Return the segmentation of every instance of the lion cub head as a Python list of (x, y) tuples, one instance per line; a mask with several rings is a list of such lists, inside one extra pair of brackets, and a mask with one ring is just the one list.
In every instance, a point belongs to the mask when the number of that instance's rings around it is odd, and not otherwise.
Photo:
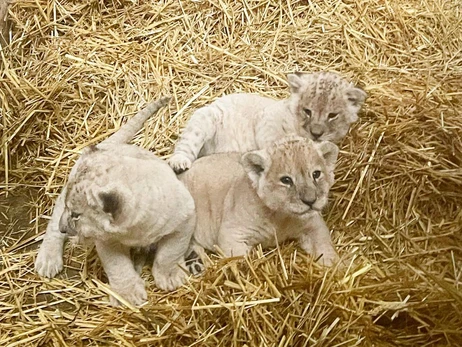
[(75, 171), (69, 180), (65, 200), (65, 207), (59, 223), (59, 228), (62, 233), (67, 233), (75, 242), (84, 243), (89, 240), (98, 238), (103, 240), (118, 232), (117, 223), (122, 214), (123, 196), (121, 188), (108, 180), (108, 176), (105, 174), (108, 167), (109, 158), (101, 152), (104, 152), (92, 147), (85, 150), (79, 161), (75, 166)]
[(241, 162), (249, 177), (260, 199), (269, 209), (286, 215), (309, 216), (315, 211), (320, 211), (327, 203), (329, 189), (334, 182), (334, 169), (338, 153), (338, 147), (331, 142), (314, 142), (309, 139), (293, 136), (278, 141), (268, 148), (247, 153), (242, 156)]
[(347, 133), (351, 124), (357, 120), (357, 115), (366, 97), (366, 93), (338, 75), (331, 72), (318, 72), (316, 73), (294, 73), (287, 76), (291, 92), (290, 105), (291, 111), (297, 116), (301, 126), (300, 134), (316, 141), (331, 141), (337, 143), (341, 141)]

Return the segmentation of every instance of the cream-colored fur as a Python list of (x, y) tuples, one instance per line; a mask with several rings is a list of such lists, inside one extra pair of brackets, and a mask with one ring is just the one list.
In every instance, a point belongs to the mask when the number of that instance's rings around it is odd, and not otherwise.
[[(135, 146), (125, 145), (142, 127), (145, 121), (168, 102), (169, 98), (164, 98), (150, 104), (131, 119), (113, 135), (93, 149), (87, 149), (71, 170), (68, 184), (64, 188), (57, 200), (35, 263), (35, 269), (41, 276), (54, 277), (63, 267), (63, 247), (67, 234), (59, 231), (71, 231), (81, 241), (87, 240), (94, 242), (112, 286), (116, 291), (128, 300), (136, 304), (141, 303), (147, 296), (141, 279), (134, 270), (133, 263), (127, 261), (130, 247), (146, 246), (157, 242), (157, 248), (162, 250), (156, 254), (153, 272), (157, 285), (161, 288), (170, 290), (182, 283), (184, 275), (176, 264), (182, 265), (184, 249), (189, 239), (193, 205), (192, 198), (165, 162), (157, 158), (150, 152)], [(127, 219), (116, 219), (104, 211), (105, 202), (117, 201), (121, 215)], [(76, 216), (73, 209), (81, 208), (80, 216)]]
[(366, 97), (366, 93), (334, 73), (328, 72), (308, 74), (295, 73), (287, 75), (291, 93), (290, 98), (282, 100), (275, 100), (252, 94), (233, 94), (219, 98), (210, 104), (197, 110), (192, 116), (182, 134), (169, 161), (170, 166), (178, 173), (190, 168), (192, 162), (197, 158), (215, 153), (232, 152), (244, 152), (264, 148), (277, 140), (289, 135), (296, 135), (320, 141), (340, 142), (347, 133), (351, 124), (357, 120), (357, 114)]
[(329, 142), (314, 142), (309, 139), (298, 137), (289, 137), (279, 141), (265, 149), (244, 154), (233, 153), (217, 154), (198, 159), (189, 170), (179, 176), (195, 199), (197, 224), (194, 232), (192, 249), (201, 254), (201, 247), (213, 251), (217, 245), (227, 256), (237, 256), (244, 255), (259, 243), (264, 247), (270, 247), (290, 239), (298, 240), (302, 249), (316, 258), (322, 256), (320, 260), (324, 265), (331, 265), (339, 258), (332, 244), (329, 231), (321, 215), (322, 208), (326, 205), (329, 190), (334, 181), (333, 172), (338, 152), (337, 146)]
[[(194, 203), (192, 197), (165, 161), (157, 158), (150, 152), (135, 146), (120, 144), (116, 146), (110, 145), (100, 145), (94, 149), (88, 149), (82, 156), (77, 171), (68, 182), (64, 210), (59, 223), (60, 231), (76, 237), (80, 242), (94, 242), (98, 253), (113, 290), (132, 303), (138, 305), (147, 299), (143, 281), (136, 271), (130, 255), (130, 249), (134, 247), (145, 247), (155, 244), (156, 250), (152, 271), (157, 287), (166, 290), (173, 290), (182, 284), (186, 277), (184, 259), (194, 227)], [(117, 304), (116, 300), (112, 297), (112, 303)]]

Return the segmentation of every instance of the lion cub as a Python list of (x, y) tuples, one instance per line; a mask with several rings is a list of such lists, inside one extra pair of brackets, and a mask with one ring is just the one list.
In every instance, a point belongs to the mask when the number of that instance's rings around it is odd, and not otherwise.
[[(133, 145), (123, 144), (131, 139), (142, 126), (145, 120), (161, 107), (170, 99), (164, 98), (152, 104), (131, 119), (117, 132), (101, 144), (86, 149), (73, 168), (67, 184), (57, 201), (36, 261), (36, 270), (41, 276), (53, 277), (62, 267), (62, 252), (65, 235), (71, 236), (79, 243), (94, 243), (112, 289), (126, 300), (138, 306), (147, 299), (144, 282), (136, 271), (129, 252), (132, 248), (156, 245), (156, 250), (152, 271), (157, 287), (166, 290), (173, 290), (182, 284), (186, 277), (185, 272), (180, 267), (184, 267), (184, 255), (188, 249), (195, 223), (194, 202), (190, 194), (166, 162), (156, 157), (149, 151)], [(111, 296), (111, 303), (117, 305), (118, 301)]]
[(329, 267), (339, 258), (332, 244), (329, 231), (321, 215), (322, 208), (326, 205), (329, 190), (334, 182), (334, 169), (338, 152), (337, 146), (329, 142), (317, 142), (301, 137), (289, 137), (278, 141), (266, 149), (241, 154), (235, 153), (216, 154), (198, 159), (190, 169), (179, 176), (195, 199), (197, 220), (191, 248), (201, 255), (203, 249), (214, 250), (216, 245), (228, 256), (238, 256), (247, 254), (255, 245), (260, 244), (264, 247), (275, 246), (277, 242), (293, 239), (298, 240), (303, 250), (316, 258), (322, 256), (320, 262)]
[(328, 72), (319, 72), (310, 74), (296, 73), (287, 75), (291, 94), (288, 99), (276, 100), (252, 94), (233, 94), (219, 98), (211, 104), (197, 110), (192, 116), (182, 134), (169, 161), (170, 166), (178, 173), (189, 169), (196, 158), (216, 153), (229, 152), (244, 152), (264, 148), (277, 140), (289, 135), (297, 135), (319, 141), (340, 142), (347, 133), (351, 124), (357, 120), (357, 114), (366, 97), (366, 93), (334, 73)]

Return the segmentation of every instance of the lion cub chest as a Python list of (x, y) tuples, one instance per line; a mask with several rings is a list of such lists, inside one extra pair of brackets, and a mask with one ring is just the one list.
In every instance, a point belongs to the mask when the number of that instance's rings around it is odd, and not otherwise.
[[(206, 249), (212, 249), (217, 242), (218, 236), (218, 231), (229, 216), (237, 214), (239, 209), (245, 207), (233, 201), (236, 192), (236, 188), (239, 184), (239, 178), (243, 175), (243, 170), (239, 162), (240, 153), (224, 153), (205, 157), (197, 160), (191, 169), (179, 175), (178, 178), (184, 183), (194, 200), (196, 213), (196, 225), (194, 235), (195, 239), (200, 241)], [(245, 193), (241, 188), (240, 192)]]

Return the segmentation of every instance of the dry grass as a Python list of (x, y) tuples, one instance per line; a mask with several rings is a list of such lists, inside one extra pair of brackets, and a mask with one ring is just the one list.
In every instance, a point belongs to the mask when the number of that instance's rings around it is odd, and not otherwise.
[[(4, 346), (193, 346), (401, 346), (462, 345), (462, 211), (462, 87), (462, 7), (459, 0), (362, 0), (326, 1), (218, 0), (214, 1), (62, 0), (17, 0), (9, 8), (11, 43), (0, 51), (1, 148), (0, 239), (0, 340)], [(173, 95), (174, 101), (151, 121), (134, 142), (164, 156), (170, 154), (180, 129), (194, 109), (225, 93), (244, 91), (284, 98), (288, 92), (284, 74), (294, 71), (334, 70), (364, 86), (370, 96), (360, 121), (344, 141), (332, 201), (326, 216), (341, 254), (352, 262), (347, 272), (321, 269), (292, 244), (266, 253), (257, 250), (250, 259), (216, 260), (214, 268), (172, 294), (157, 291), (148, 272), (150, 302), (141, 309), (108, 307), (106, 280), (95, 253), (66, 248), (65, 271), (52, 281), (39, 278), (33, 270), (38, 238), (44, 231), (50, 208), (81, 148), (108, 135), (122, 119), (161, 94)]]

